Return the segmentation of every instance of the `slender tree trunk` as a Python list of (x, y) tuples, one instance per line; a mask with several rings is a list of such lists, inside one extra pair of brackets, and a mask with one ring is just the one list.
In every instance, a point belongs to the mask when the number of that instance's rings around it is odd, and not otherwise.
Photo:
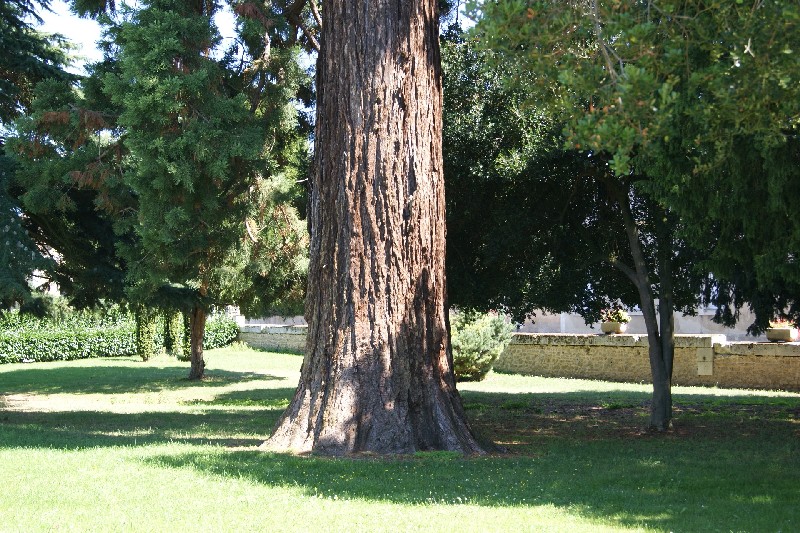
[(199, 380), (203, 378), (204, 374), (205, 364), (203, 354), (203, 340), (206, 321), (206, 312), (202, 305), (196, 304), (192, 309), (190, 320), (191, 329), (190, 344), (191, 355), (190, 360), (191, 364), (189, 376), (189, 380)]
[[(671, 298), (668, 305), (659, 305), (662, 315), (662, 329), (659, 330), (649, 272), (642, 248), (639, 231), (630, 209), (629, 188), (610, 187), (615, 194), (615, 199), (620, 207), (627, 236), (634, 264), (634, 270), (618, 264), (617, 265), (636, 285), (648, 337), (648, 351), (653, 383), (653, 395), (649, 427), (663, 432), (670, 427), (672, 410), (671, 385), (672, 362), (674, 351), (674, 345), (671, 308)], [(663, 318), (669, 307), (670, 315), (665, 325)], [(664, 332), (670, 334), (666, 340), (663, 336)], [(671, 292), (671, 280), (667, 280), (669, 284)]]
[[(672, 233), (668, 227), (661, 227), (658, 233), (658, 272), (660, 285), (659, 298), (659, 319), (661, 350), (661, 356), (663, 367), (663, 379), (654, 395), (653, 409), (651, 413), (650, 426), (662, 432), (671, 426), (672, 412), (671, 382), (672, 378), (675, 346), (674, 337), (674, 296), (672, 278)], [(659, 394), (659, 399), (654, 398)]]
[(309, 329), (300, 382), (293, 399), (266, 445), (270, 448), (338, 455), (358, 452), (405, 453), (436, 448), (479, 454), (482, 450), (469, 430), (455, 385), (447, 327), (444, 260), (445, 254), (445, 216), (441, 145), (441, 92), (437, 0), (387, 1), (342, 0), (325, 5), (321, 49), (318, 65), (319, 84), (315, 166), (310, 195), (311, 257), (306, 307)]

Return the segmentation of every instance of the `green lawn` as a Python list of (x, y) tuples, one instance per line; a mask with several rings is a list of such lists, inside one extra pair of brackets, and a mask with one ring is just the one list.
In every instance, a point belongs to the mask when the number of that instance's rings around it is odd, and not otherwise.
[(508, 448), (508, 454), (481, 458), (464, 458), (443, 452), (391, 459), (295, 457), (258, 451), (295, 387), (302, 358), (235, 347), (207, 352), (207, 381), (187, 382), (187, 365), (162, 356), (146, 363), (130, 358), (0, 366), (0, 531), (454, 531), (800, 531), (800, 394), (700, 388), (675, 388), (676, 428), (665, 436), (640, 432), (647, 418), (648, 386), (492, 374), (482, 383), (460, 385), (465, 404), (475, 430)]

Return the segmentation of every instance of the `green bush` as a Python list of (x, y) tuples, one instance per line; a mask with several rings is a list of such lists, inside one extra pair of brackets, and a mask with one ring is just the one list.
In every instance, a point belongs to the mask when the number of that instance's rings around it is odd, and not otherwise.
[(163, 343), (163, 337), (160, 343), (157, 341), (158, 329), (158, 311), (142, 306), (137, 308), (135, 316), (135, 335), (136, 353), (145, 361), (156, 355), (160, 347)]
[(93, 357), (107, 357), (133, 355), (136, 351), (135, 340), (131, 326), (119, 326), (113, 328), (74, 330), (48, 330), (42, 331), (34, 329), (0, 332), (0, 363), (11, 363), (27, 361), (43, 361), (70, 360)]
[(164, 347), (169, 355), (180, 356), (182, 351), (183, 339), (184, 332), (183, 329), (183, 316), (181, 312), (176, 310), (164, 311)]
[(493, 313), (488, 314), (468, 313), (451, 313), (451, 342), (453, 353), (455, 377), (457, 381), (480, 381), (486, 376), (495, 361), (511, 338), (512, 326), (504, 317)]
[(216, 315), (207, 321), (204, 336), (203, 345), (204, 349), (212, 349), (225, 346), (233, 342), (238, 337), (239, 331), (239, 327), (233, 319), (226, 315)]
[[(39, 362), (97, 357), (129, 356), (137, 354), (135, 321), (129, 316), (120, 316), (115, 319), (116, 325), (92, 325), (86, 319), (58, 324), (19, 313), (5, 313), (0, 316), (0, 363), (11, 363), (27, 361), (35, 361)], [(204, 339), (204, 349), (211, 349), (224, 346), (234, 341), (238, 335), (239, 329), (235, 322), (227, 316), (216, 316), (207, 321)], [(155, 347), (163, 345), (163, 333), (159, 330), (153, 342)]]
[(125, 312), (117, 305), (106, 306), (95, 309), (74, 310), (63, 303), (63, 298), (49, 298), (60, 303), (51, 309), (57, 309), (59, 313), (52, 313), (42, 316), (38, 316), (32, 313), (11, 311), (7, 312), (0, 312), (0, 332), (23, 331), (29, 330), (48, 331), (75, 330), (114, 327), (133, 324), (133, 319), (131, 315)]

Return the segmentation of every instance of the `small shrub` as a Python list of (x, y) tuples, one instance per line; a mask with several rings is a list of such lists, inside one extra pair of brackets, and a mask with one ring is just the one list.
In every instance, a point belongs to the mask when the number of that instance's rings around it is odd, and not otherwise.
[(601, 310), (601, 322), (608, 322), (629, 323), (631, 319), (629, 315), (625, 310), (620, 307), (615, 307)]
[(486, 376), (495, 361), (511, 338), (512, 326), (504, 317), (493, 313), (488, 314), (466, 313), (452, 313), (451, 318), (451, 343), (453, 351), (454, 369), (457, 381), (480, 381)]
[(45, 293), (34, 292), (29, 299), (20, 306), (20, 315), (23, 316), (27, 315), (41, 319), (46, 319), (52, 322), (63, 322), (77, 315), (85, 314), (85, 312), (77, 311), (71, 308), (66, 298)]
[(102, 305), (94, 309), (75, 310), (67, 306), (63, 298), (54, 298), (46, 295), (37, 299), (52, 304), (47, 304), (50, 311), (40, 316), (31, 312), (18, 311), (0, 312), (0, 332), (22, 331), (27, 330), (50, 331), (90, 329), (108, 327), (112, 328), (133, 323), (131, 315), (123, 311), (119, 305)]

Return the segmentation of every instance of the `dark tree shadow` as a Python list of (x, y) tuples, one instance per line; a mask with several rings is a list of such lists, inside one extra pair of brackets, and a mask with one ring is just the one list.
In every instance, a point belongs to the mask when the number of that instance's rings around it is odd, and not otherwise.
[(724, 526), (732, 530), (759, 530), (766, 522), (777, 529), (791, 529), (800, 517), (800, 508), (795, 504), (800, 478), (800, 402), (799, 398), (719, 397), (712, 395), (679, 395), (676, 399), (677, 428), (665, 435), (642, 432), (649, 411), (649, 393), (579, 391), (559, 394), (505, 394), (468, 392), (463, 394), (472, 426), (497, 441), (504, 437), (511, 454), (473, 459), (439, 452), (384, 459), (367, 456), (344, 458), (302, 457), (240, 450), (218, 454), (194, 453), (157, 457), (157, 463), (175, 468), (189, 468), (227, 478), (245, 478), (267, 486), (300, 486), (308, 496), (418, 504), (471, 504), (495, 507), (553, 505), (590, 518), (613, 522), (622, 527), (647, 527), (659, 530), (719, 530), (719, 516), (728, 517)]
[[(465, 408), (475, 429), (489, 435), (503, 444), (504, 434), (511, 438), (524, 436), (593, 439), (610, 439), (656, 437), (643, 431), (649, 415), (651, 394), (643, 392), (615, 391), (575, 391), (567, 393), (541, 393), (503, 394), (467, 391), (462, 393)], [(720, 396), (709, 394), (678, 394), (674, 396), (674, 424), (672, 430), (657, 437), (662, 439), (679, 438), (725, 438), (770, 432), (774, 429), (765, 427), (773, 423), (800, 422), (800, 397)]]
[(106, 367), (102, 366), (82, 367), (24, 367), (0, 374), (0, 394), (95, 394), (100, 393), (113, 394), (151, 392), (223, 385), (229, 383), (258, 380), (285, 380), (285, 377), (276, 376), (254, 372), (243, 372), (215, 369), (209, 369), (205, 378), (199, 381), (191, 381), (187, 379), (188, 369), (176, 366), (164, 367), (144, 366), (139, 367)]
[(196, 412), (153, 411), (133, 413), (115, 413), (99, 411), (65, 411), (51, 412), (29, 411), (0, 411), (0, 448), (33, 448), (80, 449), (100, 447), (145, 445), (174, 442), (202, 445), (212, 444), (233, 447), (258, 445), (267, 437), (294, 391), (288, 388), (258, 390), (253, 397), (248, 409), (231, 409), (217, 408)]

